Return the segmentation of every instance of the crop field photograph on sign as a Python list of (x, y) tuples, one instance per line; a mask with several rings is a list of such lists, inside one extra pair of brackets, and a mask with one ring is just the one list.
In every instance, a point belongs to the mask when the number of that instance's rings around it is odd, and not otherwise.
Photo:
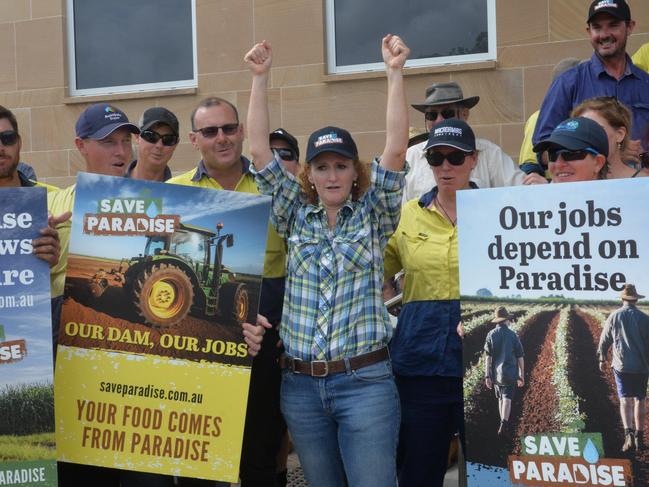
[[(634, 404), (643, 405), (647, 391), (646, 375), (641, 371), (630, 373), (626, 362), (633, 353), (649, 364), (649, 303), (643, 295), (648, 293), (649, 231), (641, 222), (643, 205), (649, 202), (649, 183), (637, 181), (609, 181), (605, 187), (600, 182), (567, 184), (500, 190), (464, 191), (458, 198), (461, 225), (459, 238), (462, 317), (464, 328), (464, 387), (468, 484), (475, 487), (518, 485), (540, 486), (561, 485), (649, 485), (649, 458), (646, 414), (634, 414)], [(623, 329), (647, 338), (631, 341), (631, 351), (619, 362), (620, 351), (626, 346), (617, 330)], [(630, 420), (621, 414), (629, 404)], [(474, 212), (479, 197), (480, 212)], [(629, 390), (629, 380), (637, 381)]]

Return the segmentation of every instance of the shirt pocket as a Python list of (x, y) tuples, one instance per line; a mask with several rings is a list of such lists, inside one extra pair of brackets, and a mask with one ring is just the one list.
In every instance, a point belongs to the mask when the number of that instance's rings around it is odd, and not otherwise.
[(288, 244), (289, 252), (288, 272), (292, 274), (300, 276), (304, 274), (312, 263), (317, 251), (319, 242), (317, 238), (294, 235), (289, 238)]
[(372, 265), (371, 236), (368, 230), (364, 229), (349, 235), (334, 238), (334, 251), (339, 264), (345, 272), (356, 272), (366, 270)]
[(430, 234), (422, 232), (412, 232), (402, 231), (401, 237), (402, 241), (402, 251), (404, 268), (407, 272), (408, 270), (419, 271), (431, 267), (435, 259), (439, 259), (440, 255), (435, 255), (435, 240)]

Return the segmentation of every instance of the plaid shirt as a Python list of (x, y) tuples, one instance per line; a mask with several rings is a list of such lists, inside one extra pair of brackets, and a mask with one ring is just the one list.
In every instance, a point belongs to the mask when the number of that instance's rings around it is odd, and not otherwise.
[(273, 196), (271, 219), (277, 231), (288, 243), (288, 276), (280, 334), (288, 355), (304, 360), (334, 360), (354, 356), (386, 346), (392, 336), (392, 329), (382, 297), (383, 267), (383, 251), (399, 220), (402, 192), (405, 181), (405, 172), (386, 171), (374, 160), (371, 166), (371, 188), (357, 201), (348, 200), (339, 211), (335, 229), (329, 230), (325, 207), (303, 203), (298, 181), (283, 169), (281, 164), (275, 159), (255, 176), (260, 193)]

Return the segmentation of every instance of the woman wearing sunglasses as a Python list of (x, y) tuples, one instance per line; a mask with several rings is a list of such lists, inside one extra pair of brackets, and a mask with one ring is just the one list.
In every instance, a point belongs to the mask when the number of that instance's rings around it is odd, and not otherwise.
[(398, 221), (405, 175), (403, 169), (408, 140), (408, 119), (402, 69), (410, 51), (398, 36), (388, 35), (381, 42), (387, 77), (386, 143), (382, 156), (369, 166), (359, 160), (357, 147), (348, 131), (335, 127), (325, 127), (314, 132), (308, 139), (305, 161), (297, 178), (288, 173), (270, 149), (268, 138), (269, 116), (267, 98), (267, 87), (271, 64), (271, 46), (265, 41), (254, 46), (245, 57), (253, 76), (248, 117), (248, 134), (260, 193), (273, 195), (271, 219), (279, 234), (288, 239), (288, 273), (280, 333), (286, 352), (280, 363), (282, 367), (281, 407), (310, 487), (389, 487), (396, 485), (395, 457), (399, 419), (399, 404), (387, 348), (393, 330), (382, 299), (383, 250)]
[(173, 155), (179, 141), (179, 124), (175, 114), (163, 107), (153, 107), (146, 110), (141, 117), (139, 125), (141, 134), (135, 136), (135, 143), (137, 151), (137, 159), (131, 162), (126, 172), (126, 176), (135, 179), (154, 181), (165, 181), (171, 178), (172, 174), (168, 166), (169, 161)]
[(571, 117), (584, 117), (593, 120), (602, 126), (607, 134), (609, 151), (607, 161), (605, 177), (609, 179), (649, 176), (649, 171), (640, 162), (627, 164), (623, 159), (624, 152), (632, 142), (629, 136), (631, 132), (632, 114), (628, 108), (613, 97), (595, 97), (581, 103), (573, 109)]
[(537, 152), (548, 151), (548, 166), (553, 183), (584, 181), (604, 179), (607, 173), (606, 163), (609, 152), (609, 144), (608, 137), (603, 127), (593, 120), (583, 117), (578, 117), (565, 120), (556, 127), (548, 138), (536, 144), (533, 149)]
[(401, 405), (401, 422), (397, 461), (399, 484), (405, 486), (443, 486), (450, 443), (456, 433), (463, 430), (462, 353), (460, 318), (457, 217), (456, 212), (456, 195), (458, 191), (477, 186), (468, 179), (477, 162), (475, 135), (467, 123), (457, 119), (448, 119), (433, 127), (424, 149), (427, 161), (435, 177), (436, 185), (419, 198), (408, 201), (404, 206), (398, 228), (390, 239), (385, 254), (385, 276), (391, 279), (399, 270), (404, 269), (403, 303), (390, 349)]

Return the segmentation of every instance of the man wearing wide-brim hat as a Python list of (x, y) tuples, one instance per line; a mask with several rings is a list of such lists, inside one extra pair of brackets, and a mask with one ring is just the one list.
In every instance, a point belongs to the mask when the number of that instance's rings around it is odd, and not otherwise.
[[(447, 118), (457, 118), (467, 122), (470, 110), (479, 102), (480, 98), (476, 96), (465, 97), (459, 85), (455, 82), (446, 82), (442, 83), (434, 83), (426, 89), (424, 101), (411, 105), (417, 110), (424, 113), (426, 131), (429, 132), (436, 125)], [(477, 164), (471, 175), (471, 180), (481, 188), (509, 186), (522, 184), (525, 175), (512, 160), (499, 146), (485, 139), (477, 138), (476, 145), (478, 156)], [(409, 148), (406, 157), (411, 169), (406, 178), (403, 200), (405, 202), (430, 191), (435, 185), (435, 179), (426, 159), (424, 149), (426, 142), (424, 141)]]
[(523, 347), (516, 333), (507, 326), (513, 318), (503, 306), (498, 306), (494, 312), (494, 319), (490, 322), (496, 325), (494, 329), (489, 332), (485, 341), (484, 349), (485, 355), (485, 381), (487, 388), (494, 389), (498, 402), (498, 407), (500, 418), (500, 424), (498, 430), (498, 436), (510, 432), (509, 422), (512, 402), (515, 396), (516, 387), (524, 387), (524, 368)]
[(646, 406), (645, 402), (649, 375), (649, 316), (636, 307), (636, 302), (646, 296), (638, 294), (633, 284), (625, 284), (620, 296), (623, 302), (623, 306), (611, 313), (606, 322), (600, 338), (598, 350), (599, 368), (603, 373), (606, 368), (608, 349), (612, 348), (612, 367), (620, 400), (620, 410), (625, 436), (622, 452), (644, 450), (644, 429), (646, 413)]

